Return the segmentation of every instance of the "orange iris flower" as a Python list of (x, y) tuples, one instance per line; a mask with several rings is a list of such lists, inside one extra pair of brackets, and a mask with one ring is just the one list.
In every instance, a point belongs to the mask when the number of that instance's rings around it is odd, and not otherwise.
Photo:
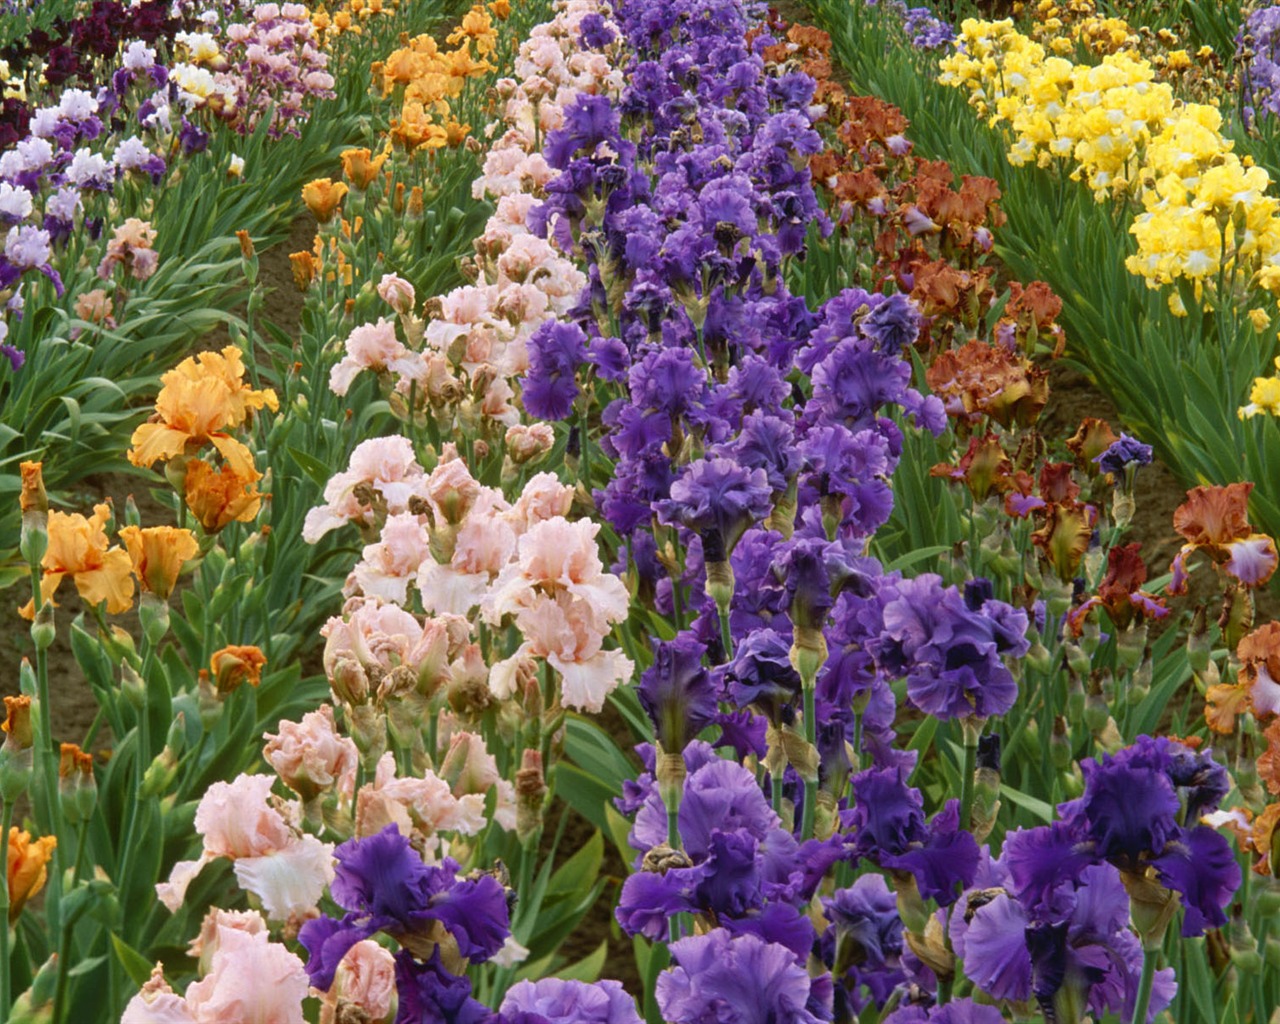
[(166, 526), (145, 528), (127, 526), (118, 532), (125, 545), (143, 592), (150, 592), (162, 599), (167, 599), (172, 592), (184, 564), (196, 556), (198, 545), (195, 535), (189, 530)]
[(27, 901), (42, 889), (47, 879), (47, 865), (57, 844), (56, 836), (46, 836), (34, 841), (28, 832), (11, 826), (8, 840), (7, 859), (9, 898), (9, 923), (16, 921)]
[(209, 351), (186, 359), (162, 377), (163, 386), (156, 400), (156, 417), (134, 430), (128, 455), (133, 464), (147, 468), (158, 460), (175, 458), (211, 442), (238, 474), (247, 476), (255, 472), (251, 454), (246, 446), (227, 432), (243, 425), (251, 410), (266, 408), (278, 410), (278, 399), (271, 389), (255, 390), (245, 386), (242, 355), (236, 346), (227, 346), (219, 353)]
[(250, 522), (257, 516), (261, 502), (261, 496), (255, 486), (260, 476), (255, 470), (246, 476), (239, 475), (232, 466), (225, 465), (216, 470), (203, 460), (193, 460), (187, 464), (185, 480), (185, 496), (188, 507), (207, 533), (216, 533), (233, 521)]
[[(106, 503), (95, 506), (93, 515), (88, 518), (81, 514), (50, 511), (48, 515), (48, 547), (42, 560), (41, 603), (51, 601), (64, 577), (71, 575), (81, 596), (88, 604), (95, 606), (105, 601), (108, 613), (117, 614), (131, 608), (134, 589), (131, 558), (123, 548), (111, 547), (104, 527), (112, 515)], [(34, 618), (34, 602), (29, 602), (21, 611), (24, 618)]]

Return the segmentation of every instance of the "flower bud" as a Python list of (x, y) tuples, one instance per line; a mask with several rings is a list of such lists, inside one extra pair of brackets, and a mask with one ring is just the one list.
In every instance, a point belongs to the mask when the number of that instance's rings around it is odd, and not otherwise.
[(1188, 634), (1187, 647), (1188, 659), (1193, 672), (1199, 677), (1205, 672), (1210, 662), (1212, 643), (1208, 631), (1206, 610), (1202, 605), (1195, 610)]
[(999, 797), (1002, 779), (1001, 766), (1001, 741), (998, 732), (979, 738), (974, 783), (974, 799), (972, 811), (971, 829), (978, 843), (983, 843), (993, 830), (1001, 804)]
[(93, 769), (93, 758), (76, 744), (64, 743), (60, 745), (59, 788), (63, 813), (69, 823), (74, 825), (90, 819), (97, 803), (97, 789)]
[(1154, 878), (1128, 871), (1120, 871), (1121, 880), (1129, 894), (1131, 921), (1141, 940), (1145, 951), (1159, 951), (1170, 922), (1179, 904), (1176, 893), (1163, 887)]
[(53, 644), (56, 634), (54, 604), (50, 601), (45, 601), (37, 611), (29, 631), (34, 645), (38, 651), (45, 651)]
[(415, 291), (412, 284), (395, 274), (384, 274), (376, 288), (379, 296), (399, 314), (405, 316), (413, 312), (416, 301)]
[(20, 507), (22, 515), (20, 546), (22, 556), (29, 566), (34, 568), (40, 564), (47, 550), (48, 502), (42, 475), (42, 462), (22, 462), (21, 467), (21, 480)]
[(127, 701), (135, 710), (143, 710), (147, 703), (147, 692), (146, 683), (139, 674), (127, 660), (121, 663), (122, 685), (122, 690)]
[(57, 966), (58, 957), (56, 952), (46, 960), (37, 973), (30, 987), (20, 995), (14, 1003), (9, 1018), (9, 1024), (47, 1024), (53, 1019), (54, 1001), (57, 980), (59, 973)]
[(178, 753), (167, 745), (153, 760), (145, 771), (142, 785), (139, 794), (140, 798), (156, 797), (169, 791), (176, 776), (179, 762)]
[(541, 751), (527, 748), (523, 751), (521, 768), (517, 771), (515, 781), (517, 824), (517, 835), (522, 845), (528, 846), (541, 832), (543, 817), (544, 803), (548, 790), (545, 784)]
[(329, 676), (330, 685), (335, 698), (338, 702), (351, 706), (365, 704), (370, 698), (370, 683), (366, 672), (362, 664), (353, 658), (342, 657), (336, 660), (330, 669)]
[(0, 799), (11, 804), (28, 789), (32, 776), (34, 761), (34, 737), (31, 716), (31, 696), (5, 696), (6, 719), (1, 727), (6, 734), (3, 745), (0, 749)]
[(815, 688), (817, 674), (827, 660), (828, 652), (825, 636), (820, 628), (813, 628), (796, 625), (793, 632), (793, 642), (790, 652), (790, 659), (792, 666), (800, 676), (803, 687), (810, 689)]
[(255, 645), (228, 645), (215, 652), (210, 659), (210, 674), (220, 696), (225, 697), (246, 683), (255, 688), (260, 684), (262, 671), (266, 663), (265, 654)]
[(709, 562), (705, 564), (706, 578), (706, 592), (712, 599), (721, 613), (726, 613), (730, 607), (734, 592), (735, 584), (734, 574), (728, 559), (723, 561)]

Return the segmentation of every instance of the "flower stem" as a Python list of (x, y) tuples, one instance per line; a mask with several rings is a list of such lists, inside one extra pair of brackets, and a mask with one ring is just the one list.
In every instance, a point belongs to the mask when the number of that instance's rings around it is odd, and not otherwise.
[(0, 1024), (8, 1021), (12, 1002), (11, 990), (10, 961), (9, 887), (7, 847), (13, 814), (13, 802), (6, 801), (0, 814), (0, 829), (5, 845), (6, 855), (0, 863)]
[[(818, 781), (815, 773), (814, 778), (806, 778), (804, 784), (805, 791), (801, 837), (802, 841), (813, 838), (816, 808)], [(816, 746), (816, 718), (815, 699), (816, 687), (807, 684), (803, 689), (803, 699), (804, 703), (803, 720), (806, 739), (811, 749)]]
[(730, 621), (729, 610), (726, 606), (719, 609), (719, 618), (722, 644), (724, 651), (726, 662), (731, 661), (733, 657), (733, 643), (730, 628)]
[(1131, 1024), (1147, 1024), (1148, 1014), (1159, 950), (1155, 948), (1149, 948), (1144, 946), (1142, 970)]
[(976, 769), (976, 758), (978, 737), (977, 732), (966, 727), (964, 731), (964, 752), (961, 784), (960, 829), (970, 830), (974, 790), (974, 781)]

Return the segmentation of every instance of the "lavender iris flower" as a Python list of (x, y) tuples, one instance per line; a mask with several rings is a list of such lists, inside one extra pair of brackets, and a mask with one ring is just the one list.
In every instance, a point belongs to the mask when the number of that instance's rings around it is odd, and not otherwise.
[(733, 936), (725, 929), (716, 929), (703, 935), (678, 940), (669, 947), (676, 966), (658, 976), (656, 995), (663, 1019), (673, 1024), (698, 1024), (709, 1019), (729, 1024), (813, 1024), (830, 1019), (830, 1006), (812, 1006), (816, 983), (785, 946), (766, 942), (752, 934)]

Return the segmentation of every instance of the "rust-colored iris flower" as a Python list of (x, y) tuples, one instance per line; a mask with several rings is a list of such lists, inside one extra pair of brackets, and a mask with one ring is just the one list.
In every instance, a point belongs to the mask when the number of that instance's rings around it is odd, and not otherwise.
[(943, 402), (949, 416), (967, 424), (977, 424), (985, 415), (1006, 428), (1014, 424), (1025, 427), (1035, 422), (1048, 399), (1047, 371), (1036, 368), (1026, 360), (980, 340), (972, 340), (959, 348), (940, 352), (926, 372), (926, 379), (930, 388)]
[(1269, 622), (1244, 636), (1237, 645), (1236, 654), (1241, 666), (1236, 680), (1233, 684), (1221, 683), (1210, 687), (1206, 695), (1205, 718), (1211, 729), (1223, 735), (1234, 733), (1237, 716), (1249, 711), (1261, 720), (1280, 713), (1280, 622)]
[(1096, 607), (1104, 608), (1113, 623), (1120, 629), (1124, 629), (1137, 619), (1166, 617), (1169, 612), (1164, 600), (1143, 590), (1142, 585), (1148, 578), (1147, 568), (1140, 555), (1140, 544), (1134, 543), (1112, 548), (1108, 553), (1108, 568), (1096, 594), (1071, 611), (1066, 619), (1074, 635), (1080, 636), (1087, 614)]
[(1247, 502), (1254, 485), (1249, 482), (1218, 486), (1200, 486), (1187, 492), (1187, 499), (1174, 513), (1174, 529), (1187, 541), (1172, 562), (1173, 577), (1168, 592), (1177, 595), (1185, 593), (1189, 571), (1187, 563), (1192, 553), (1203, 552), (1230, 577), (1247, 588), (1257, 588), (1267, 583), (1275, 571), (1278, 560), (1276, 544), (1270, 536), (1255, 532), (1248, 519)]

